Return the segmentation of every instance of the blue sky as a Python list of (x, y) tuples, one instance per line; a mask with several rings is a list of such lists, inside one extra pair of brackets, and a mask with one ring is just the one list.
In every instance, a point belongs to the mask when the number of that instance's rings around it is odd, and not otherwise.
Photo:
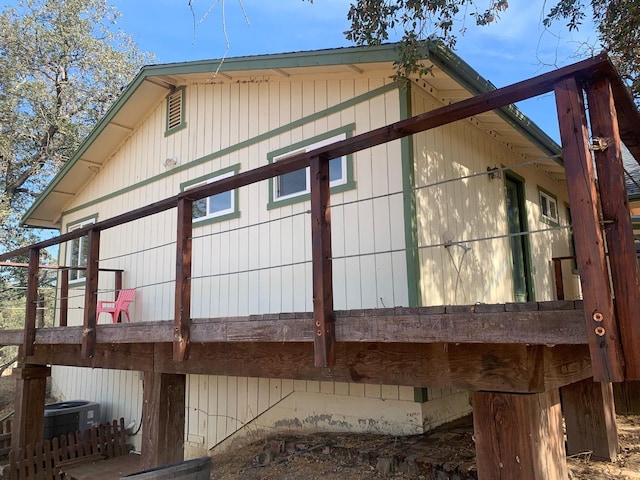
[[(189, 6), (189, 0), (109, 0), (122, 14), (117, 25), (133, 37), (140, 49), (154, 53), (158, 63), (175, 62), (351, 46), (342, 33), (350, 26), (347, 17), (350, 0), (315, 0), (313, 4), (306, 0), (191, 0), (193, 11)], [(545, 0), (513, 1), (497, 23), (488, 27), (478, 28), (467, 18), (465, 34), (459, 36), (456, 52), (485, 78), (498, 87), (507, 85), (573, 62), (585, 57), (583, 43), (595, 43), (596, 37), (592, 25), (586, 24), (577, 32), (570, 32), (561, 24), (556, 25), (553, 31), (546, 31), (541, 25)], [(558, 140), (557, 122), (553, 97), (549, 95), (517, 105), (554, 138)], [(17, 4), (17, 0), (0, 1), (0, 7)]]
[[(193, 13), (187, 0), (111, 0), (123, 15), (117, 25), (133, 36), (140, 49), (154, 53), (159, 63), (274, 53), (350, 46), (342, 33), (350, 26), (347, 17), (350, 0), (315, 0), (314, 4), (300, 0), (192, 0)], [(498, 87), (507, 85), (576, 61), (585, 56), (584, 43), (594, 44), (597, 38), (591, 24), (586, 24), (577, 32), (570, 32), (560, 23), (552, 31), (545, 30), (541, 24), (544, 1), (535, 0), (527, 2), (513, 2), (497, 23), (488, 27), (480, 28), (467, 21), (464, 35), (459, 36), (456, 52), (483, 76)], [(551, 95), (519, 104), (520, 108), (554, 138), (558, 139), (555, 105)]]

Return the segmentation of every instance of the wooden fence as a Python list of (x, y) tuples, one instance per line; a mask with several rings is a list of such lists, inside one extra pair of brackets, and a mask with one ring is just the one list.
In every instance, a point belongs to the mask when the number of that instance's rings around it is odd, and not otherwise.
[(71, 433), (52, 440), (45, 440), (43, 444), (39, 442), (34, 446), (29, 445), (24, 449), (9, 452), (10, 480), (61, 480), (65, 478), (64, 469), (79, 464), (125, 455), (130, 451), (126, 443), (126, 435), (123, 417), (119, 423), (115, 419), (112, 424), (103, 424), (81, 432)]
[(10, 452), (11, 448), (11, 429), (12, 421), (10, 418), (0, 422), (0, 456), (6, 455)]

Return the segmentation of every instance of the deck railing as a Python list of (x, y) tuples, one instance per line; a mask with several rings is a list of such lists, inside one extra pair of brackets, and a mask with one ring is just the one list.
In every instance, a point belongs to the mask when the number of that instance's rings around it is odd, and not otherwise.
[[(149, 205), (0, 256), (1, 261), (29, 254), (26, 319), (23, 349), (25, 355), (33, 354), (35, 345), (39, 258), (42, 249), (88, 235), (83, 335), (81, 353), (86, 358), (93, 356), (96, 344), (96, 315), (101, 232), (129, 222), (172, 209), (177, 209), (176, 265), (173, 356), (176, 361), (183, 361), (188, 354), (191, 316), (192, 218), (193, 202), (214, 195), (275, 177), (310, 166), (314, 329), (315, 333), (315, 366), (324, 367), (335, 364), (335, 328), (334, 324), (330, 216), (329, 161), (333, 159), (492, 110), (506, 107), (510, 104), (552, 91), (556, 94), (569, 194), (576, 237), (576, 249), (585, 298), (585, 316), (595, 379), (602, 381), (619, 381), (626, 378), (640, 378), (640, 351), (634, 352), (633, 344), (640, 336), (640, 327), (635, 320), (640, 316), (637, 269), (628, 269), (628, 244), (633, 242), (629, 213), (619, 207), (625, 205), (624, 174), (621, 163), (615, 161), (620, 152), (620, 135), (640, 159), (636, 131), (640, 116), (605, 54), (540, 76), (429, 111), (423, 114), (307, 152), (296, 154), (267, 165), (191, 189)], [(607, 240), (612, 255), (610, 262), (617, 297), (629, 299), (614, 312), (598, 211), (597, 183), (600, 187)], [(596, 153), (599, 176), (595, 178), (583, 98), (586, 91), (589, 102), (589, 112), (592, 128), (606, 140)]]

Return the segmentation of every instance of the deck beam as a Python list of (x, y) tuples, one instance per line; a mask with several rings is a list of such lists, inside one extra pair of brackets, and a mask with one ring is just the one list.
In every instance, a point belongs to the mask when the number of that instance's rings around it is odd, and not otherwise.
[(153, 372), (145, 372), (143, 387), (142, 449), (141, 468), (145, 470), (177, 462), (184, 460), (185, 406), (186, 376), (181, 374), (168, 374)]
[(543, 393), (526, 395), (479, 392), (473, 394), (474, 433), (478, 473), (478, 480), (544, 479), (549, 480), (565, 480), (568, 476), (562, 426), (562, 415), (558, 389)]
[(335, 365), (335, 345), (336, 341), (335, 326), (335, 317), (333, 309), (333, 288), (330, 201), (329, 157), (312, 157), (310, 165), (312, 238), (313, 297), (315, 335), (314, 336), (314, 363), (316, 367), (329, 367)]
[(44, 408), (46, 393), (46, 379), (51, 375), (51, 368), (43, 365), (27, 365), (20, 368), (14, 368), (12, 374), (16, 380), (15, 414), (13, 422), (11, 438), (11, 447), (15, 452), (20, 448), (24, 449), (29, 444), (34, 445), (36, 441), (41, 441), (44, 427)]
[(605, 232), (615, 300), (615, 308), (624, 355), (625, 375), (626, 380), (640, 380), (640, 351), (637, 347), (637, 342), (640, 337), (640, 275), (626, 187), (616, 107), (613, 97), (611, 82), (605, 77), (594, 81), (586, 87), (594, 146), (594, 152)]
[(595, 382), (590, 378), (561, 388), (562, 404), (566, 426), (567, 442), (567, 454), (572, 455), (585, 452), (592, 452), (591, 458), (608, 461), (615, 461), (618, 451), (618, 443), (615, 410), (612, 384)]
[(470, 390), (489, 390), (513, 392), (539, 392), (569, 384), (592, 376), (588, 346), (584, 345), (559, 345), (554, 347), (494, 344), (425, 344), (357, 343), (338, 342), (336, 346), (336, 365), (330, 369), (319, 369), (314, 366), (314, 350), (312, 342), (300, 343), (224, 343), (210, 344), (192, 343), (190, 358), (182, 362), (174, 362), (171, 342), (154, 344), (97, 345), (95, 357), (88, 359), (80, 358), (80, 345), (36, 345), (35, 354), (27, 358), (29, 362), (47, 363), (96, 368), (103, 368), (177, 374), (224, 375), (415, 386), (420, 387), (436, 386), (460, 388)]
[(555, 85), (555, 95), (563, 149), (568, 192), (572, 211), (573, 227), (577, 260), (584, 300), (584, 313), (593, 366), (594, 380), (606, 382), (618, 382), (624, 380), (624, 364), (618, 329), (609, 282), (608, 271), (598, 208), (598, 199), (593, 162), (591, 155), (589, 137), (582, 89), (575, 78), (568, 78)]

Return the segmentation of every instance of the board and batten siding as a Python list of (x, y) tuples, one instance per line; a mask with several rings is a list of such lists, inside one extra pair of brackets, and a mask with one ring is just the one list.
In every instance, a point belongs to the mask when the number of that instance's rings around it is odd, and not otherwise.
[[(417, 232), (423, 305), (441, 305), (514, 302), (511, 255), (508, 237), (496, 238), (508, 234), (504, 180), (508, 173), (503, 173), (500, 179), (491, 179), (485, 174), (488, 168), (507, 166), (524, 182), (525, 208), (529, 232), (550, 228), (541, 219), (538, 190), (540, 186), (557, 197), (560, 217), (560, 226), (568, 226), (566, 210), (567, 198), (566, 185), (551, 179), (543, 170), (532, 165), (518, 166), (528, 160), (516, 154), (505, 145), (481, 129), (471, 120), (460, 121), (414, 135), (415, 180), (417, 211)], [(562, 228), (557, 230), (533, 233), (528, 238), (531, 256), (534, 301), (555, 300), (552, 256), (570, 255), (569, 228)], [(412, 85), (411, 102), (414, 116), (441, 106), (434, 97), (416, 85)], [(555, 161), (541, 159), (546, 155), (540, 152), (540, 163)], [(568, 295), (578, 295), (571, 290), (572, 285), (568, 287)], [(444, 247), (446, 241), (454, 242), (451, 246)]]
[[(187, 127), (165, 138), (165, 103), (161, 101), (68, 207), (63, 218), (64, 228), (91, 214), (103, 220), (178, 193), (183, 184), (230, 167), (243, 172), (266, 164), (271, 153), (336, 133), (357, 134), (400, 120), (400, 92), (387, 76), (353, 78), (234, 83), (190, 83), (185, 86)], [(312, 310), (310, 217), (308, 200), (271, 208), (267, 181), (237, 190), (238, 217), (193, 228), (192, 318), (200, 318)], [(311, 420), (333, 398), (334, 415), (342, 415), (342, 424), (354, 429), (416, 432), (424, 427), (421, 403), (414, 403), (413, 387), (305, 382), (283, 380), (189, 375), (187, 399), (187, 445), (193, 451), (210, 448), (240, 429), (246, 434), (277, 411), (286, 418), (295, 410), (302, 415), (300, 427), (311, 428), (319, 423)], [(402, 188), (401, 142), (397, 141), (353, 154), (353, 178), (356, 187), (331, 195), (335, 309), (377, 308), (408, 305)], [(176, 212), (169, 211), (101, 233), (100, 267), (124, 269), (124, 288), (137, 287), (137, 296), (131, 310), (132, 321), (165, 320), (173, 317)], [(56, 391), (67, 399), (85, 393), (76, 385), (106, 381), (104, 389), (115, 392), (124, 389), (120, 379), (87, 369), (54, 370)], [(69, 324), (81, 324), (81, 290), (76, 288)], [(103, 274), (100, 281), (100, 298), (112, 298), (113, 275)], [(111, 396), (122, 410), (141, 398)], [(453, 418), (429, 411), (432, 426)], [(385, 413), (391, 399), (401, 406), (390, 420)], [(177, 166), (166, 169), (163, 160), (176, 157)], [(453, 391), (464, 405), (469, 409), (465, 395)], [(359, 412), (369, 420), (357, 419), (354, 412)], [(367, 408), (357, 406), (367, 397)], [(66, 254), (61, 248), (61, 264)]]

